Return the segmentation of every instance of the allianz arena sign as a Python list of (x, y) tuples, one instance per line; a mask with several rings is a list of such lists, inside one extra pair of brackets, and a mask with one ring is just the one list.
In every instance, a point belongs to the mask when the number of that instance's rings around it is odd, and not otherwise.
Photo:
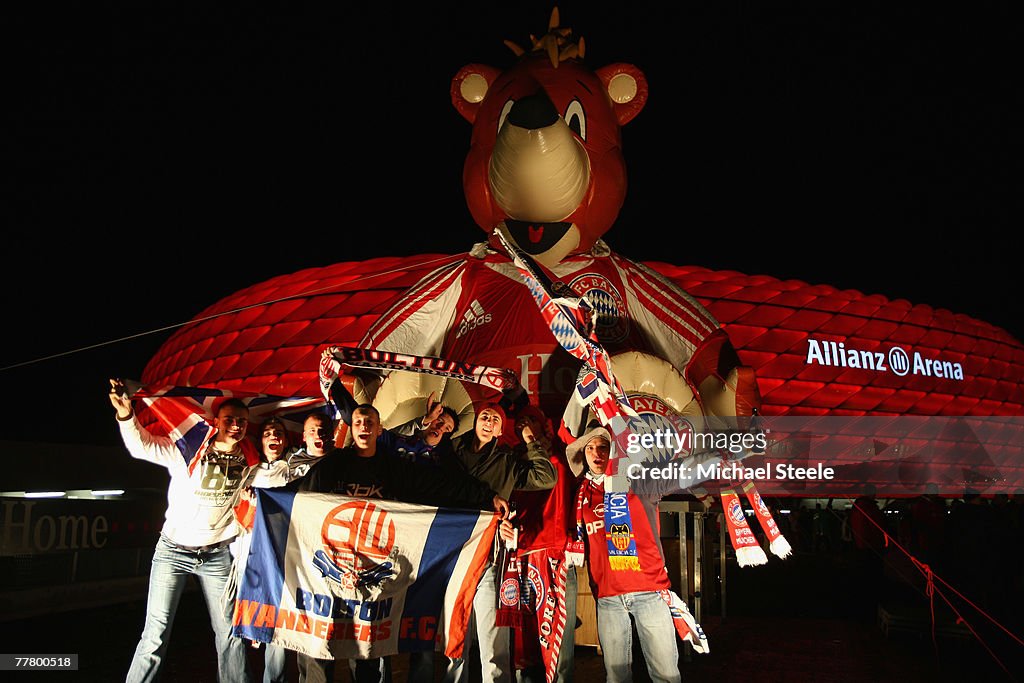
[(866, 350), (849, 347), (843, 342), (809, 338), (806, 356), (806, 364), (858, 369), (879, 372), (888, 372), (901, 377), (908, 374), (949, 379), (960, 381), (964, 380), (964, 371), (961, 363), (927, 356), (918, 351), (910, 353), (901, 346), (892, 346), (887, 349)]

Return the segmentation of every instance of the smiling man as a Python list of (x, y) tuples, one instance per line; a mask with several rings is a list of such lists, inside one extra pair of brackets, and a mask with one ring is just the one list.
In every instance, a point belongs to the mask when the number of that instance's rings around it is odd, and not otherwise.
[(302, 437), (303, 445), (289, 454), (287, 458), (289, 481), (306, 476), (311, 469), (326, 455), (335, 449), (333, 440), (334, 426), (332, 421), (326, 414), (315, 412), (308, 415), (304, 421)]
[(260, 468), (260, 459), (255, 447), (245, 439), (248, 422), (248, 407), (238, 398), (227, 398), (216, 408), (212, 434), (196, 453), (183, 453), (171, 438), (152, 434), (140, 425), (121, 379), (111, 379), (109, 398), (114, 408), (124, 443), (132, 457), (164, 466), (170, 473), (165, 520), (152, 560), (145, 624), (127, 678), (128, 682), (153, 680), (158, 676), (165, 657), (176, 612), (190, 575), (196, 577), (204, 594), (211, 620), (218, 656), (219, 679), (226, 681), (249, 681), (249, 670), (243, 640), (231, 636), (228, 607), (223, 598), (230, 577), (232, 560), (229, 549), (239, 530), (233, 511), (247, 486), (279, 486), (286, 482), (284, 469), (270, 470)]
[[(477, 414), (473, 431), (461, 435), (451, 441), (450, 450), (443, 446), (442, 467), (455, 472), (464, 472), (490, 487), (506, 500), (514, 490), (531, 491), (552, 489), (558, 480), (547, 451), (528, 425), (524, 425), (521, 434), (527, 450), (522, 457), (514, 453), (512, 447), (499, 441), (507, 418), (500, 404), (490, 403), (481, 407)], [(509, 682), (514, 678), (510, 654), (509, 628), (496, 627), (497, 585), (499, 572), (492, 555), (478, 585), (473, 608), (477, 628), (476, 635), (479, 644), (483, 680)], [(450, 658), (443, 681), (466, 681), (468, 674), (464, 660)]]
[[(385, 449), (378, 440), (383, 431), (378, 410), (368, 403), (355, 406), (350, 415), (351, 444), (328, 454), (304, 477), (293, 483), (294, 490), (322, 493), (336, 493), (354, 497), (396, 500), (421, 504), (495, 510), (504, 517), (508, 512), (508, 502), (484, 484), (469, 476), (455, 476), (431, 465), (404, 461)], [(300, 653), (297, 657), (301, 682), (333, 681), (334, 660), (321, 660)], [(355, 661), (352, 672), (357, 683), (385, 681), (389, 671), (380, 659)]]

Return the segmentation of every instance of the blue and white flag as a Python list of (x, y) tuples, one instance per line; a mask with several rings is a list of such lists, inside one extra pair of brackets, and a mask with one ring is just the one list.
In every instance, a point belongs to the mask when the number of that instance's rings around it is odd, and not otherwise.
[(274, 644), (321, 659), (374, 658), (405, 652), (431, 650), (441, 644), (449, 657), (460, 657), (476, 587), (490, 554), (498, 519), (493, 513), (450, 509), (330, 494), (302, 493), (260, 489), (250, 547), (239, 584), (233, 619), (233, 635)]

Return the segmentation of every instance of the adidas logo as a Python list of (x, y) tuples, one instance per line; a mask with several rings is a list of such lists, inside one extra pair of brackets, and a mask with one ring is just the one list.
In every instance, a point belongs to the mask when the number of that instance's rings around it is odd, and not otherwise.
[(470, 304), (468, 309), (464, 313), (455, 338), (459, 338), (468, 332), (492, 321), (492, 315), (485, 312), (478, 299), (474, 299)]

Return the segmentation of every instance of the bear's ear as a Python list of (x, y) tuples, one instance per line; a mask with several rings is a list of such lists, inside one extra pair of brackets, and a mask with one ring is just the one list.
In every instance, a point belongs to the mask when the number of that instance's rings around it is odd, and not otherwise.
[(620, 63), (614, 63), (598, 69), (596, 73), (604, 85), (606, 92), (611, 100), (616, 117), (620, 126), (624, 125), (634, 118), (642, 109), (646, 102), (648, 94), (648, 87), (646, 79), (642, 71), (632, 64)]
[(470, 64), (462, 68), (452, 80), (450, 93), (453, 104), (462, 116), (470, 123), (474, 122), (481, 103), (485, 97), (491, 85), (500, 74), (500, 70), (486, 65)]

